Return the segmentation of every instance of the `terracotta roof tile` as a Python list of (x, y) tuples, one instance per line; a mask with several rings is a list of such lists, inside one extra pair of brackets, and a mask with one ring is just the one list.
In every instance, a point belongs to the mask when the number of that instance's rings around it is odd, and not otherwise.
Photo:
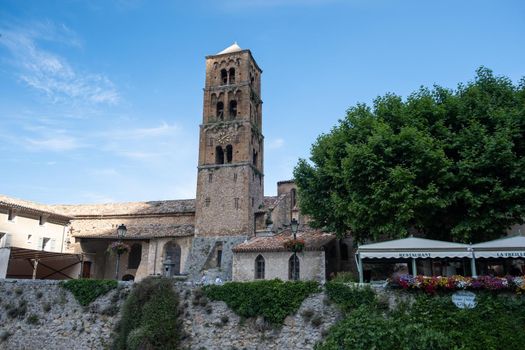
[[(261, 252), (265, 251), (269, 252), (286, 251), (284, 247), (284, 243), (292, 238), (292, 232), (288, 229), (275, 236), (263, 237), (255, 237), (243, 243), (239, 244), (233, 248), (233, 252)], [(335, 239), (335, 235), (311, 229), (297, 232), (297, 238), (305, 240), (305, 250), (323, 250), (323, 247)]]

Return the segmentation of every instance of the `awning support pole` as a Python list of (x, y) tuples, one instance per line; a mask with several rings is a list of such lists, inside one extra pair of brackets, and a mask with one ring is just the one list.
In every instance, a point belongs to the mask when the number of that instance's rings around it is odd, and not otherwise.
[(416, 259), (414, 258), (411, 259), (412, 265), (412, 272), (413, 276), (416, 276), (417, 274), (417, 268)]
[(33, 270), (32, 279), (35, 280), (37, 275), (37, 269), (39, 261), (39, 259), (33, 259)]
[(473, 278), (477, 277), (476, 264), (475, 255), (474, 257), (474, 252), (472, 252), (471, 263), (471, 274)]
[(360, 254), (358, 256), (358, 264), (359, 282), (360, 284), (364, 283), (363, 267), (362, 260)]

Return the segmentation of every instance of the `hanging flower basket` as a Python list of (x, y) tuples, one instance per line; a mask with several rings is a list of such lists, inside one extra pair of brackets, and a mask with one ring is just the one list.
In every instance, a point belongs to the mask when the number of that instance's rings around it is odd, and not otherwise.
[(114, 242), (113, 242), (108, 246), (107, 251), (109, 253), (113, 255), (120, 255), (130, 251), (130, 246), (122, 242), (118, 241)]
[(284, 243), (284, 247), (287, 251), (296, 252), (301, 252), (304, 250), (305, 246), (305, 241), (301, 239), (292, 239), (285, 242)]

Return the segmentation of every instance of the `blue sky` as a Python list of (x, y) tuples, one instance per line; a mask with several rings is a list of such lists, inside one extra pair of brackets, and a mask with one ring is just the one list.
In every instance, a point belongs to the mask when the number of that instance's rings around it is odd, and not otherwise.
[(206, 55), (217, 53), (235, 41), (243, 48), (250, 48), (262, 70), (263, 130), (265, 137), (265, 195), (276, 194), (276, 181), (290, 178), (299, 157), (307, 158), (311, 145), (319, 134), (330, 130), (345, 113), (347, 108), (359, 102), (369, 103), (377, 96), (390, 91), (405, 96), (419, 87), (436, 84), (451, 88), (474, 77), (475, 69), (483, 65), (516, 82), (525, 75), (525, 1), (509, 1), (240, 0), (190, 1), (36, 1), (0, 0), (0, 9), (0, 193), (46, 203), (73, 203), (195, 198), (198, 145), (198, 127), (202, 118), (202, 93)]

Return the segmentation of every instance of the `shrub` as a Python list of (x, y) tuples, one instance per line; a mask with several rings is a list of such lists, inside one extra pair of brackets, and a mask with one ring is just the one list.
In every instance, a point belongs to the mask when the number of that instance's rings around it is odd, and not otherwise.
[(319, 291), (319, 286), (317, 282), (309, 281), (293, 281), (285, 282), (277, 280), (268, 280), (248, 282), (229, 282), (222, 285), (211, 285), (204, 287), (205, 294), (212, 300), (219, 300), (223, 301), (235, 312), (240, 316), (245, 318), (261, 316), (266, 320), (275, 325), (281, 324), (287, 316), (296, 312), (305, 298), (314, 293)]
[(338, 282), (342, 283), (357, 282), (358, 280), (358, 278), (352, 272), (344, 271), (340, 271), (342, 272), (338, 272), (336, 276), (330, 281), (333, 282)]
[(52, 309), (50, 308), (52, 308), (50, 303), (46, 302), (47, 303), (43, 303), (42, 306), (43, 311), (47, 313), (48, 312)]
[(158, 277), (148, 277), (135, 285), (125, 302), (122, 309), (122, 317), (115, 330), (116, 336), (113, 346), (116, 349), (177, 349), (182, 329), (178, 316), (178, 309), (179, 299), (169, 279)]
[(29, 324), (35, 325), (39, 324), (39, 319), (38, 315), (34, 314), (31, 314), (26, 318), (26, 322)]
[(8, 316), (11, 318), (23, 318), (25, 315), (27, 311), (27, 301), (26, 301), (22, 299), (22, 300), (19, 301), (18, 307), (14, 307), (13, 305), (8, 305), (7, 312)]
[(460, 349), (464, 350), (487, 349), (517, 349), (523, 347), (525, 340), (525, 298), (498, 297), (490, 294), (478, 294), (478, 305), (473, 309), (459, 309), (451, 301), (450, 296), (434, 296), (418, 295), (412, 304), (399, 304), (395, 310), (385, 313), (374, 304), (364, 304), (346, 314), (346, 318), (331, 328), (324, 342), (316, 345), (316, 350), (355, 349), (415, 350), (420, 349)]
[(37, 291), (39, 292), (36, 292), (36, 298), (38, 299), (42, 298), (43, 294), (41, 291)]
[(18, 287), (14, 289), (15, 293), (15, 294), (19, 296), (23, 294), (23, 289), (20, 287)]
[(358, 307), (361, 305), (372, 305), (376, 303), (376, 296), (374, 291), (370, 287), (352, 286), (343, 283), (333, 282), (328, 282), (325, 286), (328, 297), (345, 311), (349, 311)]
[(314, 311), (311, 309), (307, 309), (305, 310), (301, 313), (302, 317), (306, 320), (310, 320), (313, 316), (314, 315)]
[(87, 306), (88, 305), (102, 295), (117, 287), (118, 282), (114, 280), (106, 280), (84, 279), (76, 279), (74, 280), (70, 280), (61, 283), (61, 286), (72, 293), (77, 301), (83, 306)]
[(320, 315), (316, 315), (316, 316), (312, 318), (311, 323), (313, 326), (317, 328), (318, 327), (321, 325), (322, 325), (323, 321), (322, 317)]

